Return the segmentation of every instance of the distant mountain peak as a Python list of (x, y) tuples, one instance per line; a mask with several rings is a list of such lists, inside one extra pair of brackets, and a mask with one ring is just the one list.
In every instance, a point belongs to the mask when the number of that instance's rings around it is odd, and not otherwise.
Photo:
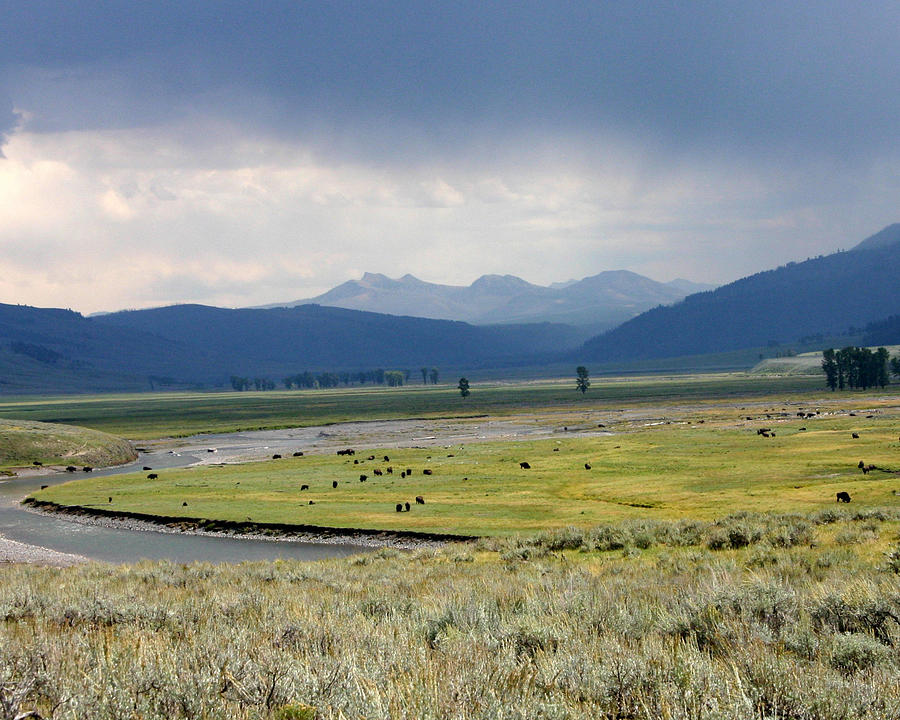
[(886, 247), (896, 244), (900, 244), (900, 223), (894, 223), (884, 228), (880, 231), (862, 241), (852, 249), (854, 250), (868, 250)]

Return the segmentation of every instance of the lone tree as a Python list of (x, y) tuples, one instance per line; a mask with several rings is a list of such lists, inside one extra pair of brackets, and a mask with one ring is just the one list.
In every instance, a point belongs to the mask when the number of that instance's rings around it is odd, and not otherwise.
[(459, 379), (458, 387), (460, 394), (463, 398), (467, 397), (470, 393), (469, 385), (469, 381), (464, 377)]
[(576, 387), (584, 394), (591, 385), (588, 369), (584, 366), (578, 366), (576, 370), (577, 376), (576, 383)]

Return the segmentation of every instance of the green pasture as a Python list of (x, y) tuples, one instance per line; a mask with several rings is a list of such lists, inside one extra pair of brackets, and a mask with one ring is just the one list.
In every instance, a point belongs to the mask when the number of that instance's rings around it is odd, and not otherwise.
[[(858, 461), (900, 471), (900, 420), (895, 407), (878, 410), (874, 417), (850, 416), (846, 410), (802, 420), (789, 411), (747, 420), (740, 405), (707, 408), (702, 413), (667, 417), (652, 423), (624, 419), (608, 427), (612, 434), (559, 433), (552, 439), (522, 442), (496, 442), (443, 448), (358, 451), (354, 457), (308, 456), (240, 465), (225, 465), (160, 471), (158, 480), (147, 480), (146, 474), (82, 479), (35, 493), (34, 498), (62, 504), (176, 517), (480, 535), (501, 535), (574, 525), (582, 527), (629, 518), (671, 519), (688, 517), (707, 519), (738, 511), (806, 512), (834, 506), (837, 491), (850, 492), (854, 507), (900, 506), (900, 474), (874, 471), (865, 476), (857, 467)], [(760, 427), (772, 427), (776, 437), (765, 438), (756, 433)], [(410, 512), (395, 512), (396, 503), (411, 503)], [(414, 503), (419, 494), (425, 498), (424, 506)]]
[(32, 466), (35, 461), (45, 465), (112, 465), (124, 463), (137, 456), (128, 442), (109, 434), (86, 428), (19, 420), (0, 419), (0, 472), (9, 472), (10, 468)]
[(577, 412), (599, 408), (613, 408), (642, 403), (683, 403), (720, 399), (772, 397), (773, 402), (814, 391), (824, 392), (824, 379), (813, 377), (778, 377), (731, 374), (635, 378), (594, 378), (592, 387), (583, 396), (575, 390), (574, 367), (572, 377), (555, 381), (480, 384), (472, 383), (470, 397), (461, 398), (454, 385), (265, 392), (112, 394), (88, 396), (24, 397), (0, 399), (0, 417), (85, 426), (133, 439), (316, 425), (352, 421), (382, 419), (460, 417), (479, 415), (502, 415), (535, 411)]

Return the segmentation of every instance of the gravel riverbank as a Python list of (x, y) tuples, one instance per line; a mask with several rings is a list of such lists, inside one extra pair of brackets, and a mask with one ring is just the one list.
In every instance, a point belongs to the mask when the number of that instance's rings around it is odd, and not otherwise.
[(23, 543), (0, 536), (0, 564), (26, 563), (59, 567), (65, 567), (89, 561), (83, 556), (54, 551), (50, 549)]

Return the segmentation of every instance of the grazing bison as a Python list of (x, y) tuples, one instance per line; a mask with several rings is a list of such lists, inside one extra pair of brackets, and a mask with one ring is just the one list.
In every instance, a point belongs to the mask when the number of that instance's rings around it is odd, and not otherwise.
[(158, 479), (158, 474), (156, 473), (151, 473), (147, 475), (147, 479), (153, 480)]
[(365, 482), (367, 479), (367, 475), (363, 474), (362, 473), (359, 477), (359, 481), (361, 482)]
[(585, 469), (587, 470), (591, 470), (591, 466), (592, 467), (589, 463), (585, 463), (584, 466)]
[(185, 507), (189, 504), (186, 501), (182, 503), (182, 507)]
[(282, 457), (281, 455), (276, 453), (277, 454), (273, 454), (272, 459), (281, 459)]
[(559, 450), (559, 448), (553, 448), (553, 449), (554, 452), (558, 452)]
[(526, 461), (524, 461), (519, 463), (521, 469), (531, 469), (531, 468), (530, 464)]
[(805, 431), (808, 429), (805, 427), (800, 427), (798, 431)]
[(45, 484), (46, 485), (41, 485), (41, 490), (48, 488), (49, 486)]
[(337, 480), (332, 482), (332, 487), (335, 488), (337, 488), (338, 484)]
[(367, 460), (375, 460), (375, 456), (373, 455), (371, 455), (367, 457)]
[(373, 470), (373, 474), (376, 476), (382, 476), (383, 474), (382, 470), (376, 468), (376, 469)]
[(425, 499), (421, 496), (417, 496), (415, 499), (416, 504), (419, 504), (424, 505), (425, 503)]
[(405, 511), (410, 511), (410, 504), (411, 503), (407, 502), (405, 504)]
[(396, 506), (396, 512), (398, 512), (398, 513), (403, 511), (403, 507), (402, 503), (397, 503)]
[(860, 437), (858, 433), (855, 432), (851, 434), (852, 439), (859, 439), (859, 437)]
[(309, 489), (309, 485), (307, 484), (302, 484), (300, 488), (301, 491), (304, 491)]
[(353, 464), (357, 465), (359, 464), (359, 460), (358, 459), (354, 459)]
[(384, 457), (383, 455), (383, 461), (386, 462), (390, 462), (390, 460), (389, 456), (385, 455)]
[(837, 502), (849, 503), (851, 500), (849, 493), (845, 491), (841, 491), (836, 494)]
[(426, 475), (432, 475), (432, 470), (427, 468), (423, 470), (423, 474)]
[(757, 435), (760, 435), (767, 436), (767, 433), (771, 432), (771, 428), (761, 428), (757, 430)]
[(301, 451), (297, 451), (293, 453), (293, 457), (300, 457), (304, 455), (305, 454)]
[(392, 466), (388, 466), (386, 469), (386, 471), (388, 474), (392, 474), (393, 473), (393, 469)]
[(78, 469), (74, 466), (70, 466), (72, 465), (66, 467), (66, 471), (69, 472), (74, 472)]

